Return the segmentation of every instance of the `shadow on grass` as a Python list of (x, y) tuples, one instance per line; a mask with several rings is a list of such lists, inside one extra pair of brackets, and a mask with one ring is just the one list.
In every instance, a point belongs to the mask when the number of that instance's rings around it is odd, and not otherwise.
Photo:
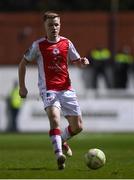
[(44, 171), (42, 170), (49, 171), (56, 171), (58, 170), (53, 168), (52, 170), (52, 168), (50, 169), (51, 168), (41, 167), (37, 167), (25, 168), (21, 167), (23, 168), (19, 167), (21, 168), (17, 167), (19, 168), (0, 168), (0, 171)]

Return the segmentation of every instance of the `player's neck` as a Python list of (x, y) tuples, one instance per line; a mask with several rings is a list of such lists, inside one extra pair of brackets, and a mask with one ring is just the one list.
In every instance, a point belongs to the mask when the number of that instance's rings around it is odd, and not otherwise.
[(58, 42), (60, 38), (60, 36), (56, 36), (54, 37), (47, 37), (47, 40), (50, 42)]

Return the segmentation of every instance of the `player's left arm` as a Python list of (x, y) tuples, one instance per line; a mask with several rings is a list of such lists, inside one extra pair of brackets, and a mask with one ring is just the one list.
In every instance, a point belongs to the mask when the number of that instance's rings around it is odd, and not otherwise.
[(80, 57), (80, 56), (73, 44), (69, 39), (69, 46), (68, 53), (68, 57), (70, 60), (71, 64), (73, 64), (79, 67), (85, 67), (89, 64), (89, 60), (85, 57)]
[(72, 65), (73, 64), (79, 67), (85, 67), (90, 64), (89, 60), (85, 57), (81, 57), (80, 59), (72, 61)]

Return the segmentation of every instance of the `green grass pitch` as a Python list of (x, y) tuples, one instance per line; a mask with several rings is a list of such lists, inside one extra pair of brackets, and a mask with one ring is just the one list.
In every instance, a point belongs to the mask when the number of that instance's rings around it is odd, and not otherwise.
[[(134, 133), (123, 133), (121, 134), (117, 133), (113, 134), (105, 133), (82, 133), (70, 140), (70, 145), (73, 151), (73, 157), (67, 159), (66, 164), (66, 168), (63, 170), (58, 170), (53, 151), (48, 135), (44, 133), (40, 134), (0, 134), (0, 179), (63, 179), (124, 179), (130, 179), (134, 178)], [(84, 155), (89, 148), (99, 148), (105, 152), (107, 160), (107, 162), (105, 166), (97, 170), (90, 170), (85, 164), (84, 159)]]

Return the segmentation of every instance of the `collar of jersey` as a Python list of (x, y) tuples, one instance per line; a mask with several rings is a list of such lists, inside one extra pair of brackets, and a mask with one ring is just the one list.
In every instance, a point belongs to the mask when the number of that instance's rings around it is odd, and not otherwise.
[(49, 43), (56, 43), (60, 41), (60, 36), (59, 36), (57, 41), (51, 41), (47, 39), (47, 36), (46, 39)]

